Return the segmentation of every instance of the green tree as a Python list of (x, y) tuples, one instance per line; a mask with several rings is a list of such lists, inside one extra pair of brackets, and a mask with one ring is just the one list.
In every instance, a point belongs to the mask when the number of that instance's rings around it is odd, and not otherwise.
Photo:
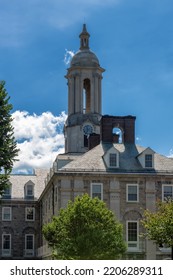
[(168, 200), (165, 202), (158, 202), (156, 212), (150, 212), (149, 210), (145, 210), (144, 213), (144, 218), (142, 221), (143, 226), (146, 230), (146, 232), (145, 236), (149, 238), (150, 240), (154, 240), (156, 244), (161, 245), (165, 244), (167, 246), (172, 248), (172, 251), (171, 256), (173, 260), (173, 202), (172, 200)]
[(43, 234), (49, 245), (53, 250), (55, 259), (80, 259), (78, 260), (86, 259), (90, 260), (95, 259), (115, 259), (120, 258), (122, 254), (126, 251), (126, 245), (123, 239), (122, 226), (116, 219), (113, 213), (107, 209), (105, 203), (97, 198), (91, 199), (86, 193), (85, 195), (77, 197), (74, 202), (70, 201), (65, 209), (61, 209), (58, 216), (52, 218), (52, 222), (43, 226)]
[(5, 86), (5, 82), (3, 81), (1, 82), (0, 83), (0, 194), (2, 194), (5, 188), (8, 187), (9, 179), (9, 175), (12, 171), (13, 163), (18, 153), (17, 145), (15, 140), (14, 135), (12, 124), (12, 118), (10, 112), (12, 109), (12, 105), (8, 103), (10, 98), (8, 95), (4, 86)]

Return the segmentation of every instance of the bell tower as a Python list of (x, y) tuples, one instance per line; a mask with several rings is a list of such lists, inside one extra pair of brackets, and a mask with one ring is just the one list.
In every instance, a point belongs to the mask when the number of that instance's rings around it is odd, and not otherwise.
[(88, 139), (91, 134), (100, 134), (101, 105), (101, 100), (102, 96), (101, 91), (102, 74), (105, 70), (100, 67), (98, 57), (89, 49), (89, 41), (90, 35), (87, 31), (86, 24), (84, 24), (82, 32), (79, 36), (80, 40), (80, 47), (77, 53), (73, 57), (71, 61), (70, 67), (67, 71), (67, 75), (65, 76), (68, 82), (68, 117), (64, 128), (65, 140), (65, 153), (80, 153), (88, 151)]

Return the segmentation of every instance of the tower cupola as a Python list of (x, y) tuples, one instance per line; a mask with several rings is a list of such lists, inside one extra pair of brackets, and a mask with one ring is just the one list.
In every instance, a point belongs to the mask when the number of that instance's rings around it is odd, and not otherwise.
[(67, 71), (67, 75), (65, 76), (68, 81), (68, 118), (67, 118), (64, 130), (65, 136), (65, 149), (66, 153), (77, 152), (83, 152), (87, 151), (88, 139), (90, 134), (100, 134), (100, 127), (101, 111), (102, 99), (101, 88), (102, 74), (105, 70), (100, 67), (99, 61), (95, 53), (90, 50), (89, 45), (89, 41), (90, 35), (87, 30), (86, 25), (87, 24), (83, 24), (83, 29), (79, 36), (80, 40), (80, 44), (79, 49), (73, 57), (71, 61), (69, 69)]
[(90, 50), (89, 45), (89, 39), (90, 35), (87, 31), (86, 24), (84, 24), (83, 27), (83, 29), (80, 35), (79, 34), (80, 42), (80, 47), (78, 51), (73, 57), (70, 65), (71, 67), (76, 66), (94, 67), (99, 66), (99, 61), (96, 55)]

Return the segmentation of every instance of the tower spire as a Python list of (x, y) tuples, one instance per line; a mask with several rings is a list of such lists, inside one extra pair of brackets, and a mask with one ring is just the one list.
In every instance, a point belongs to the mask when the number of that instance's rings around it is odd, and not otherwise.
[(86, 24), (83, 24), (83, 29), (80, 35), (79, 34), (80, 40), (80, 50), (87, 49), (89, 49), (89, 39), (90, 35), (87, 31)]

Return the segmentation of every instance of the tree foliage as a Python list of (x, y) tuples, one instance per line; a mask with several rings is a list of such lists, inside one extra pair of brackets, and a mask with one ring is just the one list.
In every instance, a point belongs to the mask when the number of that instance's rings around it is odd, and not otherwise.
[(43, 235), (48, 242), (49, 246), (53, 248), (56, 253), (54, 258), (61, 259), (113, 259), (120, 258), (120, 255), (126, 251), (126, 245), (123, 239), (122, 226), (116, 219), (113, 213), (107, 209), (105, 203), (97, 198), (91, 199), (86, 193), (85, 195), (77, 197), (74, 202), (70, 201), (65, 209), (61, 209), (58, 216), (52, 218), (52, 222), (43, 226)]
[(8, 95), (4, 86), (5, 86), (5, 82), (3, 81), (1, 82), (0, 83), (0, 194), (2, 194), (4, 189), (8, 186), (9, 179), (9, 175), (12, 171), (13, 163), (18, 153), (17, 145), (14, 137), (14, 133), (12, 123), (12, 118), (10, 112), (12, 109), (12, 105), (8, 103), (10, 98)]
[[(149, 210), (145, 210), (144, 214), (144, 218), (142, 221), (143, 226), (146, 230), (146, 236), (150, 239), (155, 241), (157, 245), (162, 245), (164, 244), (173, 249), (173, 201), (169, 200), (165, 202), (158, 202), (156, 212), (150, 212)], [(172, 259), (173, 257), (173, 250), (172, 251)]]

